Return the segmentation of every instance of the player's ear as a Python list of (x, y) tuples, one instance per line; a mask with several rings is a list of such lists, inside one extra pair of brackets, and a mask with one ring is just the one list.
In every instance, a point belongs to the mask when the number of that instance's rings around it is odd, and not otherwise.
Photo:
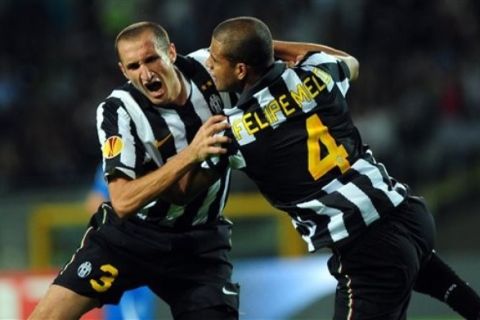
[(122, 73), (125, 77), (125, 78), (129, 79), (128, 78), (125, 67), (123, 65), (121, 62), (118, 62), (118, 65)]
[(246, 79), (248, 72), (248, 66), (244, 63), (236, 63), (235, 68), (235, 73), (238, 80), (242, 80)]
[(170, 43), (167, 49), (167, 53), (169, 57), (171, 62), (174, 63), (176, 60), (177, 55), (175, 45), (172, 43)]

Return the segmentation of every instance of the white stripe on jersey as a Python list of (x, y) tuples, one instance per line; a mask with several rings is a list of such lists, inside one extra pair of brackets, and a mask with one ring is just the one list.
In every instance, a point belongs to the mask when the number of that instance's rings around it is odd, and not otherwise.
[[(380, 216), (371, 199), (361, 189), (351, 182), (343, 184), (337, 179), (335, 179), (321, 189), (330, 194), (336, 192), (340, 194), (357, 207), (366, 225), (369, 225), (380, 218)], [(370, 180), (372, 187), (382, 192), (389, 200), (394, 207), (398, 206), (405, 198), (398, 190), (406, 190), (402, 184), (396, 184), (393, 189), (384, 181), (382, 173), (378, 167), (363, 159), (359, 159), (352, 165), (352, 169)], [(300, 208), (305, 208), (313, 210), (318, 214), (327, 214), (331, 219), (328, 224), (328, 228), (330, 235), (334, 242), (342, 239), (348, 236), (348, 232), (344, 224), (343, 212), (335, 208), (327, 207), (318, 199), (312, 200), (295, 205)], [(310, 245), (312, 241), (309, 236), (304, 236), (305, 241)], [(306, 221), (296, 218), (297, 222), (305, 223)]]
[[(97, 129), (99, 142), (102, 148), (107, 138), (106, 133), (101, 127), (102, 122), (103, 124), (104, 103), (101, 103), (97, 109), (97, 113), (96, 117), (97, 123)], [(134, 168), (135, 159), (132, 159), (122, 152), (120, 160), (124, 165)], [(123, 109), (119, 108), (117, 111), (118, 117), (118, 123), (125, 123), (125, 117), (129, 118)], [(135, 171), (122, 167), (117, 169), (132, 178), (136, 177)], [(122, 135), (122, 139), (126, 141), (133, 138), (130, 132), (124, 132), (124, 130), (120, 130), (118, 134)], [(103, 171), (105, 171), (105, 159), (103, 159), (102, 164)], [(119, 110), (123, 110), (125, 113), (120, 113)]]
[(186, 130), (185, 125), (176, 111), (172, 109), (160, 108), (156, 108), (161, 115), (164, 119), (174, 139), (174, 143), (177, 154), (184, 149), (188, 144), (185, 135)]
[(347, 183), (341, 188), (336, 191), (341, 194), (358, 208), (366, 225), (370, 224), (374, 221), (380, 218), (380, 216), (378, 212), (368, 196), (361, 190), (357, 186), (352, 183)]
[[(358, 208), (366, 225), (368, 225), (372, 222), (376, 220), (380, 217), (378, 212), (368, 196), (356, 186), (350, 182), (346, 184), (342, 184), (338, 179), (334, 179), (329, 183), (321, 189), (330, 194), (336, 192), (341, 194)], [(370, 166), (375, 168), (374, 166), (370, 165)], [(362, 174), (366, 174), (363, 171)]]
[(143, 143), (147, 151), (147, 157), (153, 158), (157, 165), (159, 166), (163, 165), (163, 161), (160, 155), (158, 150), (155, 146), (156, 141), (154, 135), (153, 131), (149, 122), (138, 103), (134, 100), (130, 93), (122, 90), (115, 90), (111, 93), (110, 97), (114, 97), (120, 99), (127, 110), (129, 116), (134, 122), (136, 127), (136, 131), (140, 139)]
[[(206, 66), (206, 61), (208, 58), (210, 54), (208, 49), (206, 48), (202, 48), (188, 54), (187, 56), (192, 58), (199, 62), (205, 69), (206, 71), (210, 73), (207, 67)], [(232, 102), (230, 98), (230, 94), (227, 92), (219, 92), (221, 98), (224, 104), (225, 109), (226, 108), (231, 108), (232, 106)]]
[(319, 52), (311, 55), (304, 61), (303, 60), (302, 65), (317, 65), (329, 63), (337, 63), (338, 59), (331, 55), (327, 54), (324, 52)]
[(337, 86), (344, 97), (345, 97), (350, 85), (349, 80), (350, 79), (345, 78), (343, 81), (339, 82), (335, 82)]
[[(130, 125), (131, 118), (130, 117), (126, 110), (122, 108), (117, 108), (118, 122), (118, 129), (124, 143), (124, 147), (120, 155), (120, 159), (121, 163), (131, 168), (135, 168), (136, 157), (134, 136), (131, 133), (132, 129)], [(135, 173), (133, 176), (129, 175), (132, 178), (136, 178)], [(119, 168), (120, 171), (124, 168)]]
[[(287, 69), (283, 72), (281, 76), (290, 92), (295, 92), (299, 91), (298, 86), (300, 84), (302, 84), (302, 80), (301, 80), (293, 69)], [(308, 98), (304, 99), (301, 106), (304, 113), (307, 113), (317, 106), (317, 104), (314, 99), (309, 100)]]
[[(265, 114), (265, 109), (268, 104), (275, 100), (273, 96), (270, 92), (268, 87), (265, 87), (265, 88), (258, 92), (253, 95), (264, 112)], [(268, 118), (275, 119), (277, 120), (271, 122), (269, 121), (270, 124), (273, 129), (277, 128), (281, 123), (286, 121), (286, 117), (285, 116), (281, 110), (281, 108), (277, 108), (279, 109)], [(252, 141), (248, 141), (249, 144)], [(248, 144), (246, 143), (241, 143), (244, 144)]]
[(333, 79), (330, 74), (329, 74), (317, 67), (308, 65), (309, 66), (301, 66), (301, 69), (306, 71), (311, 72), (321, 79), (324, 84), (325, 84), (328, 91), (329, 92), (331, 92), (334, 87), (334, 83)]
[[(406, 191), (405, 187), (401, 184), (397, 184), (393, 190), (390, 190), (389, 184), (386, 184), (380, 171), (377, 166), (372, 164), (364, 159), (358, 159), (352, 166), (351, 168), (356, 171), (360, 174), (368, 178), (371, 182), (373, 187), (383, 192), (389, 199), (393, 206), (396, 206), (404, 200), (404, 196), (395, 190), (401, 189)], [(344, 186), (338, 179), (334, 179), (329, 183), (321, 189), (330, 194), (331, 193), (337, 191)]]
[(230, 180), (231, 174), (231, 169), (229, 168), (228, 167), (227, 172), (225, 175), (225, 185), (222, 196), (220, 200), (220, 204), (219, 208), (222, 213), (226, 203), (226, 199), (229, 193)]
[(216, 196), (221, 186), (221, 180), (217, 180), (213, 185), (209, 187), (207, 196), (205, 198), (203, 203), (195, 217), (191, 225), (195, 225), (203, 223), (207, 220), (210, 207), (213, 202), (216, 198)]
[(335, 208), (328, 207), (318, 200), (316, 199), (297, 205), (300, 208), (313, 209), (318, 215), (326, 215), (331, 219), (328, 223), (328, 229), (332, 238), (335, 242), (348, 237), (349, 234), (346, 228), (343, 217), (343, 212)]
[(96, 111), (96, 123), (98, 135), (98, 138), (100, 146), (103, 147), (103, 144), (107, 138), (106, 135), (105, 131), (101, 129), (101, 124), (103, 123), (104, 119), (103, 117), (104, 107), (105, 102), (102, 102), (98, 107)]
[(256, 140), (255, 136), (250, 134), (246, 131), (242, 121), (242, 116), (243, 118), (244, 111), (236, 107), (232, 107), (234, 108), (224, 110), (225, 114), (229, 117), (229, 120), (233, 130), (236, 134), (235, 135), (240, 137), (237, 140), (240, 145), (244, 145), (252, 142)]
[[(122, 90), (113, 90), (110, 97), (114, 97), (120, 99), (124, 105), (136, 125), (138, 134), (141, 139), (145, 141), (150, 141), (154, 142), (155, 138), (152, 129), (141, 108), (138, 104), (130, 94), (129, 92)], [(135, 119), (143, 120), (141, 121), (135, 121)]]
[(245, 167), (246, 167), (246, 162), (244, 157), (240, 150), (241, 149), (238, 149), (236, 154), (230, 155), (229, 158), (229, 164), (230, 168), (235, 169), (241, 169)]
[(220, 179), (209, 188), (209, 192), (205, 198), (205, 199), (196, 215), (194, 221), (193, 219), (192, 225), (202, 224), (203, 223), (207, 220), (209, 208), (212, 203), (216, 198), (216, 192), (219, 190), (221, 183)]
[(314, 252), (315, 248), (312, 241), (312, 237), (316, 234), (317, 224), (309, 219), (303, 220), (300, 216), (296, 216), (295, 219), (292, 219), (292, 223), (296, 230), (300, 226), (304, 229), (308, 230), (308, 234), (301, 234), (302, 239), (307, 243), (309, 252)]
[(206, 60), (208, 59), (209, 55), (209, 50), (205, 48), (201, 48), (186, 55), (194, 59), (204, 66), (206, 65)]
[[(315, 66), (328, 63), (333, 63), (337, 64), (340, 60), (335, 57), (330, 55), (323, 52), (315, 53), (310, 56), (303, 62), (301, 66), (303, 70), (314, 72), (315, 74)], [(341, 81), (336, 81), (335, 83), (344, 97), (345, 97), (350, 85), (349, 83), (349, 79), (346, 78)], [(331, 83), (327, 83), (327, 87), (328, 91), (331, 91), (333, 86)]]
[(197, 86), (194, 82), (190, 80), (190, 84), (192, 89), (191, 95), (191, 99), (190, 100), (197, 115), (199, 116), (203, 123), (210, 117), (212, 116), (212, 113), (211, 113), (206, 100), (205, 99), (205, 98)]
[[(355, 162), (351, 168), (364, 175), (371, 181), (373, 187), (383, 192), (389, 199), (394, 206), (396, 206), (404, 200), (404, 196), (399, 193), (395, 190), (390, 190), (389, 186), (385, 182), (381, 173), (378, 168), (367, 161), (363, 159), (360, 159)], [(399, 184), (400, 188), (406, 189), (403, 185)]]
[(161, 225), (170, 225), (170, 226), (174, 224), (176, 219), (184, 213), (186, 206), (182, 206), (174, 204), (170, 204), (166, 217), (162, 221)]

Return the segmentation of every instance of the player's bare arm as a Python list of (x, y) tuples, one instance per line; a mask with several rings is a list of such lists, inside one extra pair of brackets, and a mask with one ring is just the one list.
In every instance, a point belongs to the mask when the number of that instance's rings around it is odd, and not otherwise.
[(161, 167), (151, 173), (137, 179), (131, 180), (126, 178), (118, 177), (109, 182), (109, 190), (111, 197), (112, 204), (117, 214), (121, 217), (128, 216), (135, 213), (141, 208), (150, 202), (158, 198), (164, 198), (170, 201), (180, 202), (179, 195), (174, 195), (176, 188), (170, 188), (176, 182), (190, 170), (194, 169), (198, 164), (210, 156), (223, 154), (228, 151), (220, 145), (229, 141), (229, 138), (215, 134), (228, 128), (229, 124), (224, 121), (225, 117), (220, 115), (212, 116), (212, 117), (203, 124), (190, 144), (182, 151), (171, 158)]
[(359, 70), (359, 63), (357, 59), (349, 54), (343, 51), (325, 45), (312, 43), (297, 42), (283, 41), (274, 40), (273, 42), (275, 55), (282, 60), (295, 63), (299, 61), (304, 55), (310, 51), (322, 51), (328, 54), (332, 55), (346, 63), (349, 69), (350, 73), (350, 80), (354, 80), (358, 78)]

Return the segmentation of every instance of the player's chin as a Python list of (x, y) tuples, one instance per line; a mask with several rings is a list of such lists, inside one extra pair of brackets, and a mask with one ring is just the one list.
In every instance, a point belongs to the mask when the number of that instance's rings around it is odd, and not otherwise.
[(230, 90), (230, 86), (229, 86), (225, 83), (221, 81), (216, 80), (215, 82), (214, 80), (217, 90), (220, 91), (228, 91)]
[(159, 97), (154, 95), (147, 95), (147, 97), (150, 101), (151, 102), (156, 105), (166, 105), (168, 103), (164, 97), (162, 96)]

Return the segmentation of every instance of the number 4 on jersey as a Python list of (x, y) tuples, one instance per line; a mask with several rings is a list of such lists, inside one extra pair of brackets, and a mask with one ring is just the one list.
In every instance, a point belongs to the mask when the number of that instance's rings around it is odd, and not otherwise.
[[(335, 140), (330, 134), (327, 127), (321, 121), (317, 114), (315, 114), (306, 119), (306, 129), (308, 133), (307, 147), (308, 149), (308, 169), (314, 180), (317, 180), (335, 167), (338, 167), (341, 171), (343, 173), (350, 168), (350, 162), (347, 160), (348, 154), (343, 145), (337, 145)], [(327, 155), (321, 158), (321, 144), (324, 145), (327, 151)]]

